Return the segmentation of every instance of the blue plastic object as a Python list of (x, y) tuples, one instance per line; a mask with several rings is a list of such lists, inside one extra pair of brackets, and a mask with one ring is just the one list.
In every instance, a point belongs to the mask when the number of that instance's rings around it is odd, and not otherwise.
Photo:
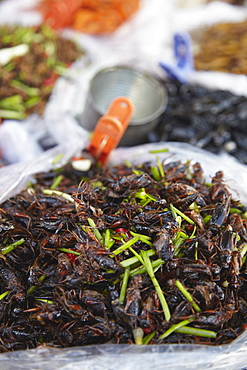
[(181, 33), (176, 33), (174, 36), (174, 56), (177, 64), (173, 66), (162, 62), (161, 61), (160, 66), (166, 71), (170, 78), (179, 80), (182, 83), (187, 83), (189, 76), (194, 69), (194, 60), (192, 50), (192, 43), (191, 38), (189, 34), (185, 32)]

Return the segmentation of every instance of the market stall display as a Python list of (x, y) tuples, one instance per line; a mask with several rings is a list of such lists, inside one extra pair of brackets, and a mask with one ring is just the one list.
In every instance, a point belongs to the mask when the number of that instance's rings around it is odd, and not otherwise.
[(246, 40), (247, 20), (243, 22), (231, 23), (221, 23), (210, 26), (212, 27), (207, 27), (203, 30), (196, 32), (195, 41), (196, 46), (194, 50), (195, 68), (198, 70), (217, 71), (247, 75), (246, 58), (247, 53)]
[[(22, 192), (4, 202), (1, 206), (1, 267), (0, 271), (1, 287), (1, 351), (36, 348), (41, 345), (60, 347), (81, 346), (91, 344), (146, 344), (183, 343), (224, 344), (236, 338), (244, 331), (246, 310), (246, 209), (234, 195), (225, 181), (223, 172), (219, 169), (208, 184), (200, 164), (194, 160), (186, 161), (171, 160), (165, 142), (161, 150), (149, 150), (143, 157), (152, 154), (153, 160), (134, 165), (129, 162), (103, 168), (93, 165), (86, 173), (74, 168), (73, 159), (64, 167), (49, 172), (36, 174)], [(167, 153), (167, 158), (161, 161), (158, 156)]]
[(223, 151), (229, 153), (238, 159), (242, 163), (247, 164), (247, 143), (246, 114), (247, 99), (246, 96), (237, 95), (225, 90), (212, 89), (204, 87), (198, 84), (187, 83), (180, 83), (178, 80), (164, 80), (164, 84), (167, 89), (169, 98), (167, 108), (163, 115), (157, 130), (150, 135), (149, 139), (155, 141), (176, 141), (187, 142), (215, 153), (219, 153)]
[[(41, 343), (37, 349), (21, 351), (17, 351), (1, 354), (1, 363), (6, 365), (10, 369), (14, 369), (17, 365), (19, 369), (25, 369), (30, 366), (36, 370), (41, 366), (49, 366), (50, 369), (56, 369), (57, 367), (79, 369), (84, 366), (103, 366), (110, 369), (113, 361), (115, 366), (119, 366), (123, 368), (141, 368), (146, 369), (150, 368), (151, 363), (155, 362), (156, 366), (161, 366), (166, 369), (176, 368), (193, 369), (200, 364), (200, 368), (205, 369), (209, 366), (216, 368), (227, 362), (227, 366), (231, 365), (233, 369), (239, 369), (239, 366), (245, 363), (245, 332), (239, 338), (228, 345), (213, 346), (193, 344), (164, 344), (153, 345), (151, 341), (148, 345), (112, 344), (111, 341), (107, 344), (103, 345), (93, 345), (71, 348), (54, 348)], [(181, 159), (184, 164), (189, 159), (185, 167), (191, 163), (191, 167), (196, 161), (190, 161), (193, 157), (202, 164), (205, 176), (204, 178), (208, 184), (210, 180), (210, 174), (214, 173), (220, 168), (224, 170), (226, 182), (222, 183), (224, 188), (230, 190), (233, 195), (233, 199), (237, 199), (240, 193), (244, 203), (247, 201), (247, 197), (244, 184), (246, 180), (246, 168), (230, 158), (221, 158), (219, 163), (218, 157), (212, 154), (195, 148), (184, 143), (158, 143), (154, 145), (149, 144), (137, 147), (129, 148), (120, 148), (114, 151), (110, 159), (109, 166), (115, 165), (118, 166), (122, 163), (126, 164), (126, 160), (131, 162), (133, 167), (138, 169), (139, 164), (143, 163), (143, 161), (150, 161), (154, 166), (158, 168), (157, 155), (165, 166), (172, 162), (177, 162), (178, 166)], [(55, 148), (45, 153), (34, 161), (26, 164), (11, 165), (11, 173), (5, 168), (1, 169), (0, 186), (1, 201), (15, 195), (23, 189), (26, 185), (40, 170), (44, 172), (36, 177), (49, 182), (45, 186), (50, 192), (53, 189), (47, 188), (48, 184), (52, 181), (47, 171), (52, 168), (53, 174), (61, 169), (64, 163), (66, 163), (71, 154), (75, 155), (77, 151), (81, 146), (78, 142), (72, 148), (71, 145)], [(7, 258), (18, 265), (18, 261), (10, 256), (15, 256), (22, 251), (26, 250), (30, 247), (31, 248), (29, 256), (31, 258), (36, 249), (34, 245), (31, 247), (30, 232), (33, 227), (37, 227), (42, 233), (42, 227), (46, 227), (45, 232), (45, 236), (52, 232), (52, 228), (58, 227), (60, 231), (56, 234), (59, 238), (59, 233), (63, 234), (65, 232), (70, 233), (71, 229), (71, 223), (66, 226), (67, 220), (59, 228), (54, 219), (54, 225), (50, 217), (50, 223), (46, 224), (44, 219), (40, 220), (39, 223), (30, 223), (30, 227), (28, 233), (24, 235), (25, 240), (22, 245), (21, 237), (17, 244), (11, 246), (8, 242), (4, 246), (8, 246), (1, 262), (6, 264)], [(45, 237), (43, 246), (39, 245), (38, 252), (42, 250), (49, 258), (53, 256), (59, 256), (59, 260), (57, 258), (53, 259), (54, 267), (59, 262), (59, 268), (60, 273), (56, 276), (55, 280), (59, 278), (66, 284), (70, 284), (70, 280), (66, 282), (66, 276), (71, 276), (69, 269), (67, 274), (63, 275), (62, 270), (72, 263), (73, 267), (74, 261), (64, 265), (62, 262), (63, 259), (67, 260), (67, 251), (57, 251), (55, 244), (51, 247), (45, 243), (46, 237)], [(38, 308), (45, 307), (45, 311), (40, 312), (40, 316), (37, 309), (25, 313), (25, 314), (42, 321), (52, 319), (52, 315), (45, 316), (49, 313), (49, 306), (53, 303), (42, 301), (46, 297), (37, 297), (40, 299)], [(51, 272), (48, 268), (46, 278), (43, 277), (35, 283), (30, 281), (29, 284), (35, 285), (30, 291), (29, 299), (35, 298), (35, 294), (41, 293), (41, 284), (44, 288), (47, 282), (48, 285), (54, 283), (49, 278)], [(54, 193), (51, 197), (51, 201), (55, 197), (57, 203), (63, 203), (64, 207), (60, 208), (61, 211), (71, 208), (75, 205), (68, 200), (63, 199), (64, 193), (59, 195)], [(86, 230), (86, 238), (93, 238), (94, 242), (97, 246), (99, 242), (92, 232), (95, 228), (89, 225), (87, 220), (85, 230), (80, 230), (83, 235)], [(76, 307), (72, 301), (74, 296), (66, 297), (65, 303), (72, 306), (66, 308), (68, 311), (66, 317), (77, 312)], [(12, 222), (21, 222), (20, 229), (24, 231), (28, 224), (28, 218), (21, 219), (21, 214), (13, 215)], [(21, 305), (21, 296), (25, 295), (26, 290), (22, 291), (22, 285), (17, 284), (16, 288), (13, 287), (13, 294), (17, 293), (17, 299)], [(16, 331), (14, 335), (18, 336), (18, 342), (17, 347), (23, 345), (23, 337), (20, 336), (23, 331)], [(34, 268), (39, 266), (38, 259), (34, 267), (33, 273), (30, 272), (33, 278), (42, 272), (43, 267), (38, 271)], [(150, 199), (150, 203), (145, 206), (142, 198), (136, 198), (138, 206), (143, 206), (148, 207), (155, 201)], [(93, 333), (97, 336), (103, 328), (103, 321), (97, 323), (98, 327), (97, 331), (95, 326)], [(145, 245), (148, 251), (151, 247), (147, 244), (139, 241), (136, 245), (132, 244), (131, 248), (139, 250), (140, 244)], [(25, 192), (28, 197), (35, 196), (34, 192), (28, 190), (28, 195), (25, 190), (24, 193), (17, 195), (18, 198), (27, 199), (21, 197)], [(114, 250), (125, 236), (120, 233), (119, 238), (115, 238), (117, 245), (111, 250)], [(67, 327), (65, 331), (66, 332), (64, 340), (68, 340), (69, 336), (68, 331), (73, 331), (73, 327)], [(23, 313), (16, 311), (13, 319), (18, 321), (18, 314), (20, 321)], [(102, 267), (99, 272), (106, 273), (105, 278), (115, 272), (113, 271), (105, 271)], [(86, 304), (89, 310), (96, 310), (97, 303), (94, 300), (95, 305)], [(2, 304), (8, 302), (8, 293), (5, 289), (5, 297), (2, 298)], [(64, 184), (65, 178), (56, 179), (57, 186)], [(99, 258), (106, 258), (106, 260), (111, 261), (109, 254), (98, 255)], [(124, 259), (129, 257), (123, 252), (116, 255), (115, 259), (119, 259), (121, 255), (125, 256)], [(74, 179), (81, 175), (76, 171), (72, 169)], [(3, 332), (7, 339), (11, 332), (7, 329)], [(146, 282), (150, 288), (153, 286), (148, 276)], [(91, 207), (92, 217), (95, 218), (97, 214)], [(186, 298), (179, 293), (179, 297), (186, 302)], [(35, 335), (29, 336), (31, 343), (34, 339)], [(49, 212), (49, 206), (44, 212), (52, 216)], [(84, 217), (83, 213), (79, 212), (77, 216)], [(158, 310), (157, 315), (162, 315), (162, 310)], [(67, 165), (65, 170), (71, 169), (71, 165)], [(94, 259), (84, 261), (90, 264)], [(99, 197), (102, 190), (97, 189)], [(186, 221), (182, 218), (182, 224), (185, 225)], [(64, 302), (60, 295), (58, 295), (60, 301)], [(222, 290), (227, 290), (226, 283)], [(41, 198), (47, 196), (42, 192)], [(12, 233), (10, 229), (3, 232)], [(131, 171), (131, 167), (127, 167), (127, 171)], [(78, 194), (81, 203), (82, 200), (81, 195)], [(80, 281), (80, 273), (76, 276)], [(38, 199), (36, 198), (35, 204), (38, 205)], [(94, 264), (94, 268), (98, 269), (97, 264)], [(175, 169), (171, 163), (170, 169), (172, 172), (172, 167)], [(66, 243), (69, 243), (69, 239), (66, 237)], [(45, 207), (44, 202), (39, 205)], [(184, 359), (186, 359), (186, 366), (184, 366)], [(28, 212), (33, 212), (30, 207)], [(145, 290), (140, 293), (145, 295)], [(22, 176), (16, 176), (19, 172)], [(91, 181), (84, 183), (89, 185)], [(163, 265), (158, 269), (164, 269)], [(185, 287), (191, 291), (189, 287), (185, 285)], [(153, 171), (150, 176), (153, 178)], [(178, 222), (179, 218), (173, 221)], [(8, 273), (11, 271), (8, 266)], [(39, 188), (41, 186), (33, 184)], [(232, 190), (237, 189), (237, 193)], [(38, 211), (42, 213), (42, 208)], [(158, 226), (154, 224), (152, 228)], [(110, 228), (112, 233), (114, 228)], [(70, 244), (70, 249), (74, 248)], [(24, 270), (20, 273), (24, 275)], [(159, 275), (158, 270), (155, 274)], [(95, 202), (98, 199), (94, 197)], [(48, 326), (53, 325), (50, 322)], [(231, 186), (226, 188), (225, 185)], [(90, 252), (90, 248), (86, 250)], [(152, 259), (154, 255), (149, 257)], [(107, 292), (99, 292), (104, 294)], [(102, 189), (103, 193), (106, 190)], [(193, 210), (190, 207), (190, 212)], [(8, 283), (6, 278), (5, 283)], [(59, 314), (56, 320), (59, 319)], [(82, 257), (75, 257), (80, 259)], [(17, 280), (12, 281), (17, 282)]]
[[(84, 131), (77, 121), (78, 105), (82, 109), (89, 75), (78, 70), (63, 78), (58, 78), (42, 122), (58, 145), (32, 160), (0, 168), (1, 231), (0, 292), (1, 319), (0, 338), (1, 364), (7, 369), (47, 368), (52, 369), (111, 368), (145, 370), (153, 367), (171, 370), (213, 369), (230, 368), (234, 370), (244, 369), (246, 365), (246, 207), (247, 203), (246, 182), (246, 158), (245, 132), (246, 102), (245, 76), (232, 72), (230, 81), (228, 73), (220, 72), (218, 81), (212, 71), (201, 85), (196, 78), (186, 75), (186, 83), (163, 80), (169, 96), (167, 109), (157, 131), (151, 133), (148, 138), (153, 144), (114, 150), (106, 168), (93, 165), (88, 171), (78, 169), (81, 159), (81, 148), (86, 146), (90, 133)], [(159, 49), (168, 33), (163, 31), (162, 24), (172, 25), (159, 18), (155, 12), (157, 22), (150, 22), (149, 11), (141, 15), (141, 23), (132, 23), (128, 32), (125, 21), (116, 32), (98, 33), (94, 38), (95, 25), (86, 21), (97, 18), (101, 22), (100, 11), (82, 16), (86, 26), (85, 34), (75, 33), (71, 28), (63, 33), (86, 44), (92, 58), (91, 72), (124, 61), (127, 65), (142, 66), (164, 78), (158, 62), (169, 59), (170, 48)], [(235, 96), (229, 88), (239, 88)], [(208, 18), (206, 9), (202, 14), (203, 19)], [(174, 140), (190, 142), (192, 146)], [(84, 149), (83, 156), (90, 157)]]
[(15, 26), (1, 25), (0, 28), (0, 119), (9, 119), (22, 120), (32, 113), (36, 113), (42, 115), (55, 83), (58, 77), (76, 60), (84, 54), (84, 51), (77, 46), (74, 42), (63, 37), (54, 32), (49, 26), (45, 25), (38, 27), (19, 27)]
[(110, 33), (114, 31), (125, 21), (140, 9), (140, 0), (128, 0), (126, 1), (116, 0), (62, 0), (58, 1), (54, 0), (43, 0), (37, 5), (37, 9), (43, 16), (44, 22), (45, 22), (55, 29), (66, 27), (71, 27), (78, 31), (98, 35)]

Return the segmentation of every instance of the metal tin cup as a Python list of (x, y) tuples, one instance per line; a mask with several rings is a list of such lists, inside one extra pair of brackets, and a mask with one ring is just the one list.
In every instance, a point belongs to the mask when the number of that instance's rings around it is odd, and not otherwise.
[(150, 74), (135, 68), (127, 66), (115, 66), (102, 69), (94, 76), (90, 82), (89, 88), (82, 117), (80, 121), (82, 126), (89, 131), (93, 130), (98, 120), (106, 111), (113, 99), (120, 96), (124, 96), (130, 99), (134, 106), (134, 113), (131, 121), (120, 143), (123, 146), (128, 146), (140, 144), (144, 142), (148, 133), (155, 128), (167, 106), (168, 100), (168, 96), (165, 87), (154, 77)]

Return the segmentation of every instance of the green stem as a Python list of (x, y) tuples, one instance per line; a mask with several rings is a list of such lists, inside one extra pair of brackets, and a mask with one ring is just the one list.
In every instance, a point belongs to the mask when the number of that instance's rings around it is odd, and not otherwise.
[(203, 220), (205, 225), (207, 223), (209, 222), (209, 221), (212, 217), (212, 215), (208, 215), (206, 216), (205, 216)]
[(159, 339), (163, 339), (167, 337), (175, 331), (180, 328), (185, 326), (194, 320), (192, 317), (191, 319), (187, 319), (182, 321), (177, 324), (172, 325), (168, 330), (159, 337)]
[(158, 295), (161, 305), (163, 309), (164, 314), (166, 321), (169, 321), (171, 317), (170, 311), (166, 300), (161, 288), (155, 276), (154, 271), (152, 266), (151, 261), (146, 252), (142, 250), (141, 253), (142, 258), (144, 262), (144, 267), (145, 265), (148, 274), (151, 280)]
[(63, 175), (58, 175), (60, 176), (55, 177), (51, 186), (50, 187), (51, 190), (53, 190), (60, 184), (64, 177)]
[(53, 159), (52, 164), (56, 164), (63, 158), (64, 154), (61, 153), (59, 154)]
[(2, 254), (5, 255), (10, 252), (14, 249), (15, 249), (15, 247), (22, 245), (25, 241), (25, 239), (23, 238), (11, 244), (7, 245), (7, 246), (2, 248), (1, 251)]
[(243, 257), (244, 258), (247, 251), (247, 244), (244, 244), (240, 251), (240, 254), (243, 261)]
[(38, 88), (30, 87), (21, 82), (17, 80), (13, 80), (10, 82), (10, 86), (17, 88), (25, 93), (30, 96), (35, 96), (39, 95), (39, 90)]
[[(174, 206), (171, 204), (170, 203), (170, 208), (172, 212), (173, 216), (175, 214), (173, 213), (180, 215), (184, 220), (193, 225), (195, 224), (193, 220), (191, 219), (178, 209)], [(176, 220), (176, 217), (175, 218)]]
[(54, 302), (50, 300), (46, 299), (36, 298), (36, 300), (44, 303), (50, 304), (54, 304)]
[(157, 165), (161, 178), (164, 178), (165, 176), (164, 170), (162, 164), (162, 163), (158, 157), (157, 159), (156, 162), (157, 160)]
[[(120, 262), (121, 266), (124, 267), (130, 266), (134, 264), (139, 261), (139, 258), (135, 256), (134, 256)], [(156, 254), (154, 250), (150, 249), (151, 250), (146, 251), (149, 257)]]
[(60, 196), (66, 200), (72, 203), (74, 203), (74, 199), (68, 194), (60, 191), (48, 189), (43, 189), (42, 192), (47, 195), (56, 195)]
[(127, 268), (125, 269), (122, 283), (119, 299), (119, 304), (121, 305), (123, 304), (125, 300), (126, 292), (128, 284), (129, 276), (130, 272), (130, 268), (129, 267), (125, 267)]
[(114, 255), (118, 255), (119, 254), (130, 247), (131, 246), (136, 243), (139, 239), (139, 238), (140, 237), (136, 236), (134, 237), (125, 243), (123, 244), (114, 251), (112, 252)]
[(189, 326), (185, 326), (178, 329), (176, 329), (176, 333), (177, 332), (181, 334), (193, 335), (202, 337), (215, 338), (217, 337), (217, 333), (216, 333), (213, 331), (196, 328), (188, 327)]
[(10, 290), (8, 290), (6, 291), (0, 295), (0, 300), (3, 300), (10, 292)]
[(192, 233), (189, 238), (190, 239), (194, 238), (195, 236), (196, 231), (196, 227), (195, 225)]
[(164, 148), (166, 149), (152, 150), (151, 150), (148, 152), (152, 154), (161, 153), (167, 152), (170, 150), (168, 149)]
[[(0, 100), (0, 107), (4, 109), (14, 110), (16, 111), (23, 111), (23, 109), (22, 102), (22, 97), (18, 94), (11, 96)], [(21, 110), (18, 109), (21, 108), (22, 108)]]
[(32, 96), (34, 97), (31, 97), (24, 102), (26, 109), (28, 109), (38, 104), (41, 100), (41, 98), (37, 96)]
[(139, 240), (148, 245), (151, 245), (152, 247), (152, 245), (151, 241), (150, 243), (151, 237), (141, 234), (136, 233), (132, 231), (130, 231), (130, 234), (135, 237), (138, 237), (139, 239)]
[(153, 332), (149, 334), (143, 338), (142, 344), (145, 345), (149, 344), (149, 343), (156, 334), (156, 331)]
[(158, 168), (154, 166), (153, 167), (152, 165), (151, 170), (153, 177), (156, 181), (160, 181), (161, 179), (161, 178)]
[(193, 304), (192, 305), (196, 312), (201, 312), (201, 310), (200, 308), (194, 300), (190, 293), (189, 293), (183, 285), (178, 279), (177, 281), (176, 279), (175, 284), (180, 291), (189, 302)]
[[(28, 296), (34, 292), (37, 288), (38, 287), (34, 285), (30, 287), (27, 291), (27, 296)], [(43, 275), (39, 277), (38, 280), (41, 284), (42, 283), (46, 277), (46, 275)]]
[(104, 234), (103, 243), (106, 249), (109, 249), (115, 244), (115, 240), (111, 238), (111, 231), (108, 229), (106, 229)]
[(98, 241), (102, 242), (103, 241), (103, 237), (100, 232), (96, 227), (96, 225), (94, 221), (92, 221), (94, 220), (90, 218), (86, 219), (88, 220), (88, 223), (91, 228), (92, 226), (92, 230), (94, 234)]
[(143, 266), (144, 264), (144, 262), (141, 256), (131, 247), (129, 247), (129, 249), (134, 255)]
[(80, 252), (75, 251), (68, 248), (66, 248), (60, 247), (62, 248), (57, 248), (57, 250), (63, 252), (72, 254), (77, 255), (79, 256), (80, 254)]
[(195, 260), (198, 260), (198, 241), (196, 241), (195, 244)]
[[(133, 276), (147, 272), (147, 270), (145, 266), (141, 266), (137, 268), (130, 271), (130, 276), (133, 277)], [(164, 265), (164, 261), (162, 259), (158, 259), (154, 261), (152, 261), (151, 265), (152, 263), (152, 267), (154, 271), (155, 273), (163, 263)]]
[(20, 112), (12, 110), (0, 109), (0, 117), (2, 117), (4, 119), (10, 119), (23, 120), (25, 118), (25, 114), (24, 112)]
[(138, 327), (138, 328), (133, 329), (132, 333), (133, 333), (134, 340), (136, 345), (142, 345), (143, 343), (143, 339), (144, 333), (142, 328)]

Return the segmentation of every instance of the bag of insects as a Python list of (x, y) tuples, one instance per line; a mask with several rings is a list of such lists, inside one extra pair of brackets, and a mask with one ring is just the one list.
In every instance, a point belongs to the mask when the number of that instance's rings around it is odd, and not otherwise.
[(226, 156), (220, 157), (182, 143), (160, 143), (113, 150), (105, 167), (91, 157), (86, 142), (80, 146), (78, 142), (74, 145), (60, 146), (43, 153), (41, 157), (22, 166), (14, 165), (0, 169), (1, 217), (0, 227), (1, 249), (0, 274), (1, 288), (0, 295), (1, 315), (0, 338), (1, 364), (8, 369), (37, 369), (46, 365), (49, 369), (111, 368), (130, 369), (148, 369), (152, 366), (164, 369), (221, 369), (223, 365), (235, 370), (245, 367), (246, 339), (246, 239), (247, 195), (246, 190), (247, 172), (245, 166)]

